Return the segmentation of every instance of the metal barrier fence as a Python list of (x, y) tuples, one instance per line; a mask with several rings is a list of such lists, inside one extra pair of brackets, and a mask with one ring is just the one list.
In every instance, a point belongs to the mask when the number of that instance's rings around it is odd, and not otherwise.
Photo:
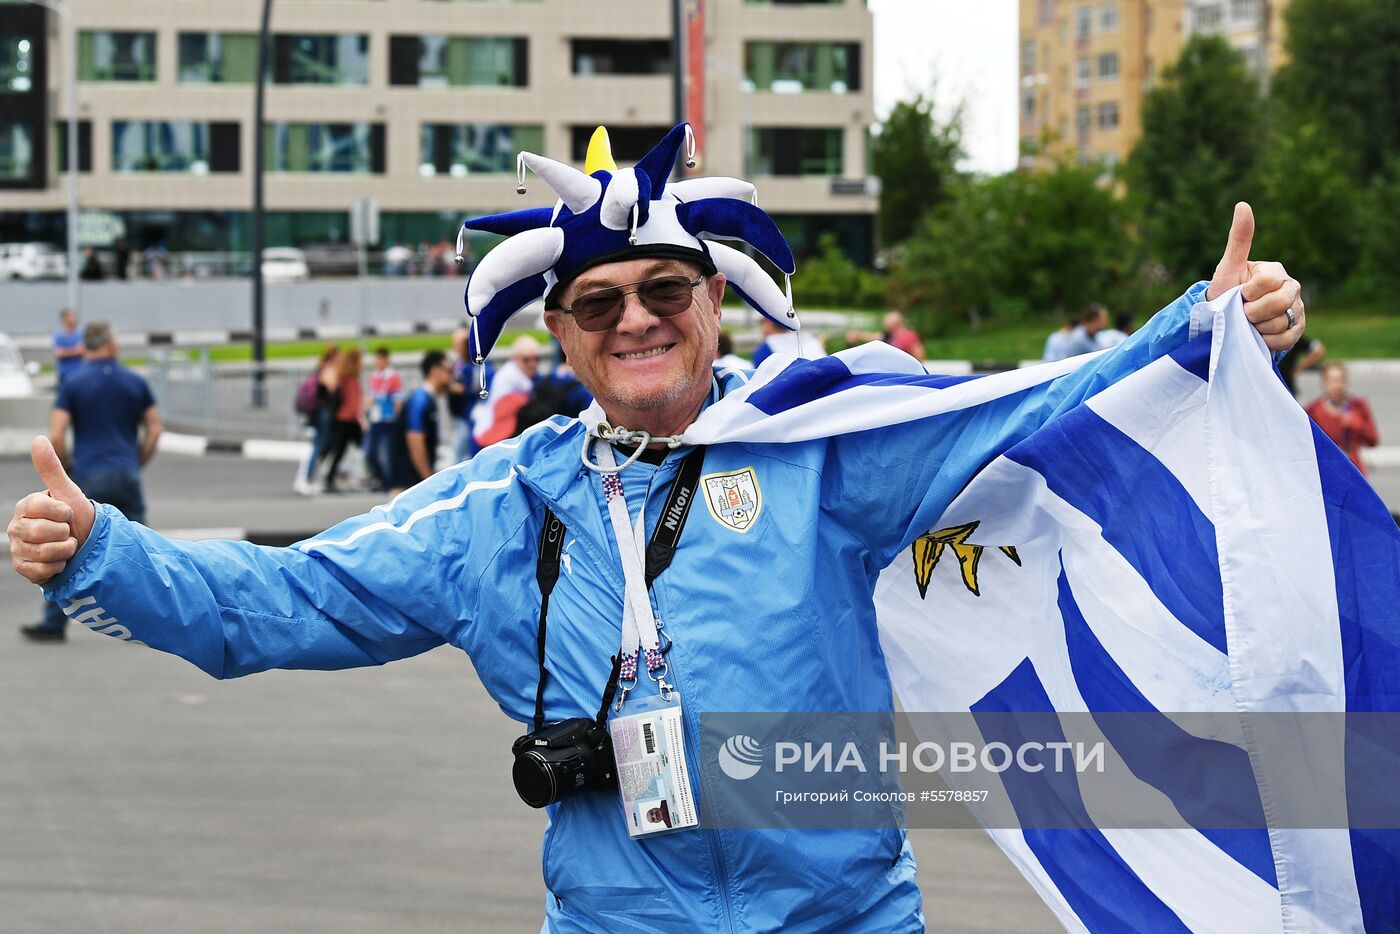
[(294, 401), (297, 387), (311, 369), (305, 364), (269, 364), (265, 371), (265, 407), (255, 409), (252, 404), (252, 367), (248, 364), (214, 364), (207, 348), (193, 352), (159, 351), (148, 360), (148, 376), (165, 424), (173, 430), (227, 439), (258, 438), (293, 440), (305, 437), (304, 419), (295, 412)]

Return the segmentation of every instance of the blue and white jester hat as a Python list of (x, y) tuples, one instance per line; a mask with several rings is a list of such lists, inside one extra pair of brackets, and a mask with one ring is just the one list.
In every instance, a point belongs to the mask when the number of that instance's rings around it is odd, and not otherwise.
[(717, 177), (668, 182), (682, 143), (687, 147), (687, 165), (694, 166), (694, 137), (688, 122), (674, 128), (631, 169), (616, 168), (605, 128), (599, 127), (590, 141), (584, 171), (533, 153), (521, 152), (517, 160), (518, 192), (525, 193), (525, 169), (533, 170), (560, 197), (555, 207), (529, 209), (466, 220), (458, 236), (459, 249), (466, 230), (484, 231), (509, 237), (485, 255), (470, 275), (465, 296), (473, 359), (483, 361), (510, 318), (524, 307), (541, 298), (552, 308), (567, 285), (583, 271), (603, 263), (649, 257), (684, 259), (700, 266), (707, 275), (722, 272), (739, 297), (766, 317), (790, 331), (799, 329), (791, 299), (790, 279), (782, 290), (749, 255), (714, 240), (739, 240), (758, 250), (789, 278), (796, 269), (791, 249), (770, 217), (754, 205), (755, 186), (740, 179)]

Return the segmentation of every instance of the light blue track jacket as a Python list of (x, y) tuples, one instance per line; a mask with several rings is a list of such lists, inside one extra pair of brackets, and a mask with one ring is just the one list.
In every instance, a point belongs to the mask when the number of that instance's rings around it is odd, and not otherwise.
[[(334, 669), (388, 662), (449, 643), (467, 652), (488, 691), (507, 715), (524, 725), (533, 717), (540, 596), (534, 569), (546, 505), (568, 526), (562, 571), (550, 602), (545, 713), (549, 721), (595, 714), (620, 638), (624, 582), (599, 478), (579, 461), (584, 431), (577, 421), (557, 418), (429, 479), (385, 505), (288, 549), (235, 542), (172, 542), (101, 505), (89, 540), (45, 592), (87, 627), (179, 655), (220, 679), (272, 668)], [(671, 566), (654, 584), (653, 606), (673, 641), (668, 668), (683, 697), (692, 782), (704, 802), (695, 763), (701, 711), (890, 711), (892, 692), (877, 634), (872, 594), (878, 572), (936, 520), (980, 467), (1059, 413), (1188, 340), (1191, 307), (1206, 290), (1200, 282), (1123, 344), (1068, 375), (977, 407), (888, 428), (804, 442), (715, 444), (705, 454), (705, 475), (752, 468), (763, 501), (755, 521), (742, 533), (718, 521), (704, 502), (695, 503)], [(906, 931), (924, 926), (912, 852), (900, 830), (690, 830), (641, 841), (630, 840), (615, 793), (579, 793), (552, 807), (543, 856), (548, 931)], [(650, 535), (685, 448), (656, 466), (637, 462), (621, 474), (632, 517), (645, 508)], [(719, 372), (712, 400), (744, 376)]]

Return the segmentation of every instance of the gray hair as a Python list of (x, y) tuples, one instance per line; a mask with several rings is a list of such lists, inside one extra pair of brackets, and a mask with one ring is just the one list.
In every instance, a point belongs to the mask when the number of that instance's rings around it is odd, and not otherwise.
[(102, 349), (112, 342), (113, 338), (111, 327), (107, 321), (94, 321), (86, 325), (83, 334), (84, 349), (89, 352), (94, 352)]

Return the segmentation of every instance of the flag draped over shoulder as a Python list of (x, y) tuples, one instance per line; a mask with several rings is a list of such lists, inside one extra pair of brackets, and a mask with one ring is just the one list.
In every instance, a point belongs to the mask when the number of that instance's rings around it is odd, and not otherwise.
[[(1311, 423), (1274, 375), (1261, 341), (1244, 317), (1237, 289), (1195, 310), (1207, 327), (1186, 345), (1090, 397), (994, 459), (880, 578), (876, 593), (881, 639), (900, 702), (907, 711), (1161, 711), (1163, 729), (1176, 729), (1165, 712), (1346, 712), (1400, 710), (1400, 535), (1390, 514), (1352, 465)], [(1400, 831), (1270, 827), (1254, 829), (996, 829), (992, 837), (1069, 929), (1097, 931), (1389, 931), (1400, 925)], [(710, 407), (684, 437), (690, 443), (793, 440), (895, 424), (989, 401), (1073, 370), (1085, 358), (931, 387), (906, 356), (874, 344), (790, 369), (792, 360), (769, 360), (743, 390)], [(1234, 764), (1260, 775), (1284, 765), (1240, 736)], [(1171, 798), (1162, 763), (1128, 763), (1146, 789)], [(1263, 813), (1274, 814), (1289, 790), (1258, 782)], [(1337, 732), (1335, 762), (1344, 763), (1346, 734)]]

